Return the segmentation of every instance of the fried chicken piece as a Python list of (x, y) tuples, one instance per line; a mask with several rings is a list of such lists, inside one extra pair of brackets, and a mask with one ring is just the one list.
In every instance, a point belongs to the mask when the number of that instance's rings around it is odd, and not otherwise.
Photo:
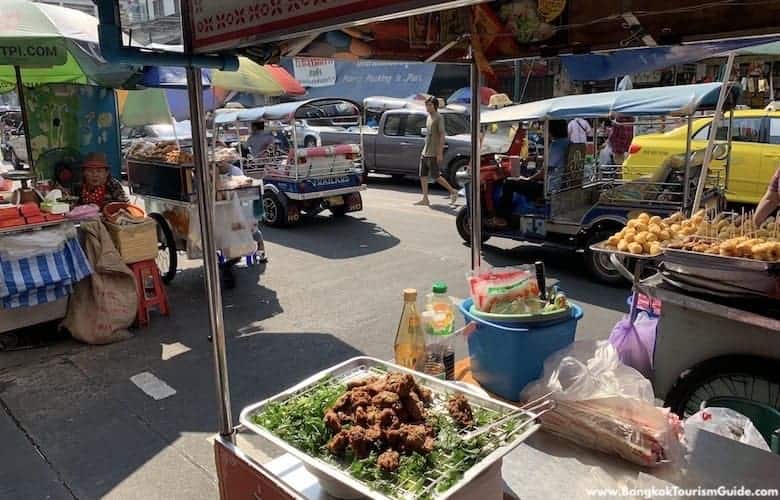
[(361, 426), (366, 427), (368, 424), (368, 415), (366, 411), (365, 411), (363, 407), (357, 407), (354, 414), (354, 418), (355, 424)]
[(384, 434), (381, 428), (374, 426), (367, 429), (365, 434), (367, 439), (372, 442), (375, 443), (382, 440)]
[(371, 385), (377, 382), (377, 377), (373, 376), (369, 376), (348, 382), (347, 385), (348, 390), (350, 390), (366, 386)]
[(356, 425), (347, 430), (349, 445), (352, 449), (355, 455), (359, 458), (365, 458), (370, 454), (370, 450), (372, 443), (366, 438), (366, 430), (362, 427)]
[(349, 391), (344, 394), (338, 398), (331, 409), (337, 413), (345, 410), (349, 410), (351, 406), (351, 391)]
[(379, 415), (379, 423), (380, 427), (387, 429), (388, 428), (396, 428), (400, 425), (400, 421), (395, 412), (391, 408), (383, 409)]
[(324, 419), (325, 425), (329, 429), (334, 433), (339, 433), (341, 430), (341, 420), (336, 412), (331, 410), (325, 413)]
[(387, 442), (389, 447), (396, 450), (402, 450), (403, 446), (403, 435), (401, 429), (392, 429), (385, 432)]
[(382, 391), (374, 396), (371, 400), (371, 404), (380, 408), (391, 408), (395, 406), (399, 403), (400, 399), (398, 394), (394, 392), (386, 391)]
[(341, 411), (338, 412), (339, 421), (340, 420), (342, 425), (354, 423), (354, 419), (352, 415)]
[(407, 420), (411, 422), (419, 422), (425, 420), (425, 410), (422, 402), (415, 392), (410, 392), (410, 394), (402, 399), (403, 406), (407, 416)]
[(371, 405), (371, 395), (365, 390), (361, 388), (351, 390), (351, 395), (352, 409), (359, 407), (367, 407)]
[(411, 391), (417, 387), (414, 379), (410, 374), (393, 373), (386, 375), (386, 386), (385, 390), (396, 393), (400, 397), (407, 396)]
[(427, 436), (427, 432), (425, 426), (421, 425), (415, 425), (405, 424), (401, 426), (402, 446), (405, 451), (415, 451), (423, 453)]
[(418, 390), (416, 391), (420, 399), (425, 405), (429, 405), (433, 399), (433, 395), (431, 391), (423, 387), (418, 386)]
[(461, 394), (450, 398), (448, 402), (448, 411), (453, 420), (461, 427), (468, 427), (474, 424), (473, 414), (470, 405), (465, 397)]
[(346, 448), (349, 443), (349, 435), (347, 430), (342, 430), (334, 436), (329, 441), (326, 446), (331, 453), (337, 456), (342, 456)]
[(377, 459), (377, 463), (378, 467), (387, 472), (392, 472), (398, 469), (400, 465), (400, 456), (398, 452), (391, 450), (387, 450), (380, 455)]

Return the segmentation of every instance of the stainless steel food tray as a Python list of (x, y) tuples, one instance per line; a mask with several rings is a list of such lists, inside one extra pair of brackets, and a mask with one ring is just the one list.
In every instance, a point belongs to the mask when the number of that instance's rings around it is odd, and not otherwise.
[(770, 262), (744, 258), (740, 257), (734, 257), (703, 253), (674, 248), (666, 248), (664, 256), (664, 261), (686, 267), (691, 269), (710, 270), (709, 277), (714, 271), (722, 272), (724, 277), (730, 274), (735, 275), (740, 272), (757, 272), (775, 276), (780, 275), (780, 261)]
[(590, 250), (598, 252), (618, 255), (632, 259), (651, 260), (658, 260), (663, 256), (664, 247), (662, 247), (662, 252), (654, 255), (644, 254), (635, 254), (628, 252), (620, 251), (613, 247), (606, 245), (606, 240), (601, 242), (597, 243), (590, 246)]
[(479, 462), (466, 471), (463, 477), (449, 489), (441, 493), (435, 491), (436, 483), (428, 484), (430, 480), (424, 477), (410, 485), (398, 484), (395, 496), (390, 496), (372, 489), (335, 464), (314, 457), (292, 446), (268, 430), (255, 423), (252, 417), (261, 413), (271, 403), (282, 402), (304, 393), (325, 380), (329, 379), (343, 383), (372, 374), (378, 375), (389, 372), (409, 373), (422, 385), (432, 391), (435, 398), (440, 399), (451, 394), (463, 394), (472, 406), (495, 412), (499, 416), (518, 411), (518, 407), (510, 405), (456, 385), (378, 359), (367, 357), (356, 357), (315, 374), (296, 385), (272, 397), (244, 408), (239, 417), (241, 423), (248, 429), (267, 439), (284, 450), (300, 459), (312, 473), (320, 477), (336, 481), (369, 498), (380, 500), (415, 498), (408, 490), (408, 486), (419, 486), (421, 480), (426, 492), (430, 491), (433, 498), (440, 499), (449, 498), (535, 432), (540, 426), (537, 419), (543, 411), (537, 412), (524, 410), (517, 416), (527, 419), (508, 440), (508, 442), (496, 448)]

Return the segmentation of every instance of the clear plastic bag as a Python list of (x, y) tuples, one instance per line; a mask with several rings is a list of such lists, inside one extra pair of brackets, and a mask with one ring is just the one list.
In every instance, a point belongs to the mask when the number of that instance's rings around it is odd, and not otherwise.
[(651, 383), (634, 369), (620, 363), (617, 352), (608, 342), (579, 341), (551, 356), (545, 363), (543, 376), (524, 390), (524, 399), (535, 399), (549, 393), (557, 403), (557, 408), (541, 417), (543, 429), (580, 445), (619, 456), (633, 463), (650, 467), (677, 460), (681, 455), (679, 419), (666, 409), (655, 407)]
[(526, 299), (537, 298), (539, 291), (533, 268), (529, 266), (496, 268), (483, 269), (476, 273), (472, 273), (468, 278), (471, 296), (477, 309), (484, 312), (507, 314), (515, 314), (529, 312), (525, 303)]
[(699, 428), (762, 450), (770, 451), (770, 448), (763, 437), (751, 421), (745, 416), (732, 409), (719, 407), (708, 407), (687, 418), (684, 422), (685, 431), (692, 427)]

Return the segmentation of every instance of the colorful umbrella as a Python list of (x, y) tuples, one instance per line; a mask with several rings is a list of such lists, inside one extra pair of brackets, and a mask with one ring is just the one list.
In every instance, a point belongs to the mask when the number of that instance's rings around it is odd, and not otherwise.
[(107, 87), (119, 87), (126, 83), (138, 69), (128, 65), (108, 64), (101, 56), (97, 31), (98, 19), (77, 10), (25, 0), (0, 0), (0, 89), (0, 93), (16, 89), (15, 65), (21, 68), (22, 82), (26, 87), (49, 83), (93, 83)]
[[(471, 91), (470, 87), (464, 87), (457, 90), (447, 99), (447, 104), (452, 104), (456, 103), (461, 104), (467, 104), (471, 102)], [(489, 104), (491, 96), (495, 95), (497, 92), (491, 88), (487, 87), (481, 87), (479, 90), (480, 100), (480, 104), (486, 106)]]

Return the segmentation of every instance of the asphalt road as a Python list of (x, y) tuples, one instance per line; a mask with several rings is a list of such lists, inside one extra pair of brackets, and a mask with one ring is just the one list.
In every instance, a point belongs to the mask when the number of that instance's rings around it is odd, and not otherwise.
[[(185, 262), (168, 290), (172, 309), (170, 318), (153, 317), (150, 328), (135, 331), (135, 338), (109, 346), (85, 346), (66, 339), (35, 349), (0, 354), (0, 465), (0, 499), (76, 498), (159, 499), (202, 499), (218, 497), (210, 438), (217, 428), (213, 363), (200, 262)], [(434, 192), (432, 208), (413, 206), (419, 196), (415, 182), (400, 184), (374, 177), (364, 198), (365, 211), (337, 219), (324, 215), (308, 219), (293, 229), (265, 229), (270, 264), (237, 270), (238, 287), (223, 294), (234, 421), (242, 407), (273, 394), (315, 372), (350, 357), (363, 354), (390, 359), (394, 334), (402, 305), (401, 289), (409, 286), (425, 292), (436, 279), (448, 282), (451, 295), (465, 297), (469, 252), (455, 231), (454, 212), (441, 192)], [(570, 254), (544, 252), (509, 241), (491, 240), (485, 248), (484, 260), (495, 267), (544, 259), (550, 276), (557, 277), (570, 299), (582, 305), (585, 315), (578, 328), (577, 338), (605, 338), (626, 307), (627, 290), (602, 286), (589, 281), (580, 258)], [(138, 388), (129, 378), (140, 373), (149, 372), (172, 388), (175, 394), (157, 401)]]

